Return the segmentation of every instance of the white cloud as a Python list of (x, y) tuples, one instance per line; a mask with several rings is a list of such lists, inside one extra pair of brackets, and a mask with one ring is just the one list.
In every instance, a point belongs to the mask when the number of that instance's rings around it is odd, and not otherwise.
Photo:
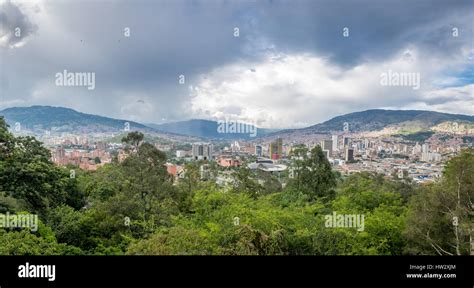
[(134, 121), (144, 121), (149, 122), (156, 110), (154, 109), (153, 105), (150, 101), (149, 97), (145, 95), (134, 94), (132, 95), (123, 95), (121, 100), (120, 117), (121, 118)]
[(432, 110), (449, 113), (458, 114), (474, 115), (474, 83), (459, 87), (451, 87), (429, 91), (419, 99), (420, 101), (405, 106), (404, 108), (407, 109)]
[[(417, 103), (427, 101), (422, 109), (456, 112), (460, 114), (460, 110), (455, 107), (455, 103), (472, 104), (472, 87), (450, 88), (442, 89), (437, 87), (442, 83), (436, 83), (436, 78), (447, 69), (460, 68), (463, 64), (462, 56), (449, 59), (431, 59), (420, 54), (415, 47), (407, 47), (394, 57), (382, 62), (367, 62), (348, 70), (334, 65), (325, 59), (311, 54), (271, 54), (257, 62), (239, 62), (217, 68), (201, 76), (201, 81), (190, 89), (191, 101), (190, 112), (199, 117), (221, 119), (226, 117), (237, 118), (243, 121), (256, 121), (264, 127), (300, 127), (315, 124), (340, 114), (367, 109), (385, 107), (420, 107)], [(389, 71), (398, 72), (420, 73), (421, 77), (420, 89), (416, 90), (411, 87), (380, 86), (380, 75)], [(470, 105), (462, 111), (472, 115), (474, 106)], [(430, 96), (443, 101), (429, 105)]]

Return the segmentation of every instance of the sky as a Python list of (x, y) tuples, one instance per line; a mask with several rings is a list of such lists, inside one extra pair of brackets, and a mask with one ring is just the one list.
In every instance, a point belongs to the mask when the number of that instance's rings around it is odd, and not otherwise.
[[(201, 0), (114, 1), (108, 0), (56, 1), (20, 1), (0, 0), (0, 109), (19, 106), (46, 105), (68, 107), (82, 112), (146, 123), (159, 123), (195, 119), (245, 121), (267, 128), (295, 128), (313, 125), (342, 114), (370, 109), (412, 109), (474, 115), (474, 1), (399, 0), (325, 0), (303, 1)], [(72, 73), (94, 73), (94, 87), (58, 85), (57, 74), (65, 70)], [(396, 82), (393, 77), (405, 77), (411, 81)], [(383, 82), (385, 76), (392, 80)]]

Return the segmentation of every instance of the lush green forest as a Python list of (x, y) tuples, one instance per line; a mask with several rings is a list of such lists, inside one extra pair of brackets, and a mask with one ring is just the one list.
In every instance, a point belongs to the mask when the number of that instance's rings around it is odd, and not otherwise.
[[(58, 167), (51, 162), (49, 152), (39, 141), (30, 137), (16, 137), (10, 133), (4, 120), (0, 117), (0, 213), (33, 213), (39, 215), (40, 223), (37, 231), (17, 228), (0, 228), (0, 255), (154, 255), (182, 254), (217, 255), (412, 255), (424, 254), (437, 255), (470, 255), (473, 220), (474, 178), (474, 150), (466, 150), (447, 163), (442, 180), (429, 185), (417, 186), (407, 179), (387, 180), (381, 175), (366, 173), (355, 174), (345, 178), (334, 173), (319, 146), (310, 151), (303, 147), (294, 151), (296, 173), (283, 188), (274, 175), (256, 175), (243, 167), (237, 171), (230, 190), (216, 185), (213, 179), (201, 180), (198, 163), (187, 163), (185, 177), (176, 183), (165, 169), (166, 155), (144, 140), (140, 133), (132, 132), (122, 140), (128, 145), (130, 156), (120, 163), (108, 164), (94, 172), (88, 172), (72, 167)], [(364, 215), (364, 229), (327, 227), (326, 216), (335, 213)]]

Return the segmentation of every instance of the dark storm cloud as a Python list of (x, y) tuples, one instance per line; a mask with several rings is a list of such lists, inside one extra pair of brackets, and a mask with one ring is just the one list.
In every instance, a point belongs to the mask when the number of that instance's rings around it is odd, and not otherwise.
[[(263, 35), (270, 38), (281, 49), (292, 51), (312, 51), (328, 57), (334, 62), (344, 66), (352, 66), (368, 59), (377, 59), (389, 57), (407, 44), (418, 44), (431, 52), (438, 52), (447, 53), (460, 47), (448, 37), (453, 27), (458, 27), (464, 34), (464, 39), (473, 39), (472, 24), (474, 17), (474, 3), (468, 0), (464, 1), (419, 0), (415, 1), (396, 1), (392, 0), (378, 1), (350, 1), (334, 0), (332, 1), (272, 1), (273, 5), (263, 5), (259, 7), (259, 24), (255, 27)], [(346, 26), (349, 30), (349, 38), (342, 37), (342, 31)]]
[(31, 23), (27, 16), (20, 10), (18, 6), (14, 4), (9, 1), (0, 2), (0, 46), (5, 47), (13, 47), (19, 44), (36, 31), (37, 27)]

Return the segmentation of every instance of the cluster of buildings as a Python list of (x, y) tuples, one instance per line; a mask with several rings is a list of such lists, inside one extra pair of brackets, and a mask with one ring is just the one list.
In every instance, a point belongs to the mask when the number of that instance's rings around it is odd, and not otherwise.
[(57, 164), (62, 166), (71, 165), (75, 165), (85, 170), (95, 170), (101, 166), (107, 163), (112, 163), (112, 158), (110, 152), (106, 151), (105, 143), (100, 143), (94, 148), (65, 148), (64, 146), (60, 146), (55, 148), (51, 148), (52, 161)]
[[(435, 134), (421, 142), (407, 141), (403, 137), (387, 136), (376, 136), (369, 134), (347, 132), (333, 135), (321, 134), (311, 138), (306, 135), (285, 141), (281, 138), (265, 139), (254, 139), (246, 141), (234, 141), (230, 143), (216, 142), (186, 142), (162, 144), (155, 144), (156, 148), (167, 153), (172, 156), (166, 165), (169, 173), (178, 179), (184, 177), (184, 163), (191, 161), (201, 161), (201, 174), (206, 176), (208, 163), (213, 162), (225, 170), (245, 166), (252, 170), (260, 170), (272, 173), (280, 173), (291, 168), (293, 160), (290, 152), (297, 146), (304, 145), (310, 149), (318, 144), (334, 169), (344, 174), (348, 174), (366, 171), (371, 171), (384, 174), (388, 177), (408, 177), (418, 182), (432, 181), (441, 175), (445, 162), (451, 157), (458, 154), (465, 145), (460, 135), (450, 135), (446, 137), (439, 134)], [(74, 164), (85, 170), (94, 170), (103, 165), (112, 161), (112, 155), (116, 156), (119, 162), (124, 160), (128, 155), (120, 143), (107, 143), (103, 141), (92, 141), (85, 137), (67, 136), (60, 139), (48, 138), (55, 143), (50, 145), (52, 154), (52, 160), (59, 165)], [(190, 147), (185, 150), (181, 147)]]
[(321, 141), (320, 145), (329, 160), (333, 165), (334, 169), (344, 174), (356, 173), (366, 171), (371, 171), (383, 174), (390, 178), (396, 177), (401, 178), (409, 177), (414, 181), (421, 183), (434, 180), (440, 177), (446, 161), (453, 156), (457, 155), (463, 145), (462, 137), (453, 137), (448, 140), (437, 137), (431, 137), (422, 143), (404, 140), (402, 137), (368, 137), (362, 134), (353, 134), (351, 135), (332, 135), (330, 139), (326, 139)]

